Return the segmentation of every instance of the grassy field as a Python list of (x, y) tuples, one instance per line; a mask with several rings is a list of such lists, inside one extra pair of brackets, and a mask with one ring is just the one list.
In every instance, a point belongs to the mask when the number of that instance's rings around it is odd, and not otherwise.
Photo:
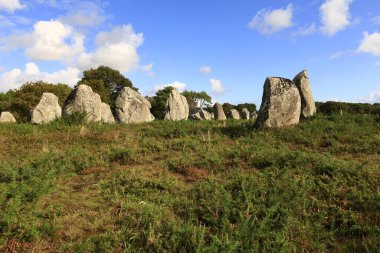
[(252, 122), (241, 121), (217, 122), (155, 122), (137, 125), (68, 124), (60, 121), (44, 126), (35, 126), (26, 124), (0, 125), (0, 252), (299, 252), (379, 252), (380, 246), (380, 119), (373, 116), (324, 116), (317, 116), (295, 127), (270, 130), (255, 130)]

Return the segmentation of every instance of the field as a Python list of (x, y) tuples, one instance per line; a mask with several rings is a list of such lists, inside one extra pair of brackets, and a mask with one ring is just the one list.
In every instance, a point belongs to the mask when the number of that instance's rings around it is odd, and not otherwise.
[(0, 252), (258, 252), (378, 252), (380, 246), (380, 118), (368, 115), (318, 115), (295, 127), (267, 130), (255, 130), (252, 122), (241, 121), (215, 122), (166, 122), (160, 121), (137, 125), (74, 124), (69, 122), (57, 121), (45, 126), (35, 126), (27, 124), (0, 125)]

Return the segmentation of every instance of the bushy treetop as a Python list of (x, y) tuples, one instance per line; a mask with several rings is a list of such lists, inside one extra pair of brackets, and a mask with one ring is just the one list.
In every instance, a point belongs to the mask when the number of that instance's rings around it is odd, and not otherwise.
[(201, 107), (202, 108), (211, 106), (211, 97), (204, 91), (199, 92), (186, 90), (181, 94), (185, 96), (189, 105), (190, 109), (197, 107)]
[(11, 111), (17, 120), (22, 122), (26, 122), (30, 121), (30, 112), (39, 102), (41, 98), (43, 93), (47, 92), (52, 93), (58, 97), (60, 106), (62, 106), (68, 96), (72, 90), (68, 85), (62, 84), (51, 84), (40, 81), (36, 82), (29, 82), (23, 85), (18, 89), (11, 91), (7, 93), (10, 98), (7, 108), (2, 108), (2, 110), (7, 110)]
[(129, 79), (124, 76), (117, 70), (104, 66), (100, 66), (96, 69), (92, 69), (84, 71), (82, 79), (78, 83), (77, 85), (85, 84), (91, 87), (94, 92), (98, 93), (101, 97), (102, 101), (114, 107), (114, 104), (119, 93), (124, 87), (129, 87), (137, 90)]

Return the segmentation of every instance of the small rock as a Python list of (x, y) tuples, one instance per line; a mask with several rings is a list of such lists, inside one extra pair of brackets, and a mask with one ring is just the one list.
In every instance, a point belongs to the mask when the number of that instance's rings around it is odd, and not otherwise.
[(256, 111), (255, 111), (251, 113), (250, 116), (251, 119), (256, 119), (257, 117), (258, 116)]
[(110, 106), (107, 104), (102, 102), (101, 107), (101, 122), (108, 124), (112, 124), (115, 123), (115, 119), (112, 113)]
[(231, 109), (228, 113), (228, 118), (237, 120), (241, 119), (239, 112), (235, 109)]
[(195, 108), (190, 111), (189, 118), (196, 120), (211, 120), (212, 118), (212, 114), (202, 108)]
[(14, 118), (13, 114), (7, 111), (5, 111), (1, 113), (0, 118), (0, 123), (16, 123), (16, 119)]
[(62, 113), (62, 109), (59, 105), (58, 101), (58, 97), (51, 93), (43, 93), (38, 105), (31, 111), (31, 123), (34, 124), (41, 124), (48, 123), (55, 120), (56, 119), (61, 117)]
[(249, 120), (250, 118), (250, 113), (248, 109), (247, 108), (243, 108), (242, 110), (241, 117), (242, 119)]

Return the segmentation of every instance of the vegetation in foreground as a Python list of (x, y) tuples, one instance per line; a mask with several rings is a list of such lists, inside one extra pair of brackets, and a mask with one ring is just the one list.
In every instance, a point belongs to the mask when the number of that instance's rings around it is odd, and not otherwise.
[(380, 166), (380, 118), (370, 115), (317, 116), (295, 127), (260, 131), (253, 129), (253, 122), (240, 121), (216, 122), (166, 122), (160, 121), (138, 125), (123, 125), (77, 124), (81, 120), (64, 121), (60, 120), (45, 126), (37, 126), (26, 124), (0, 125), (0, 252), (13, 252), (173, 252), (376, 252), (380, 247)]

